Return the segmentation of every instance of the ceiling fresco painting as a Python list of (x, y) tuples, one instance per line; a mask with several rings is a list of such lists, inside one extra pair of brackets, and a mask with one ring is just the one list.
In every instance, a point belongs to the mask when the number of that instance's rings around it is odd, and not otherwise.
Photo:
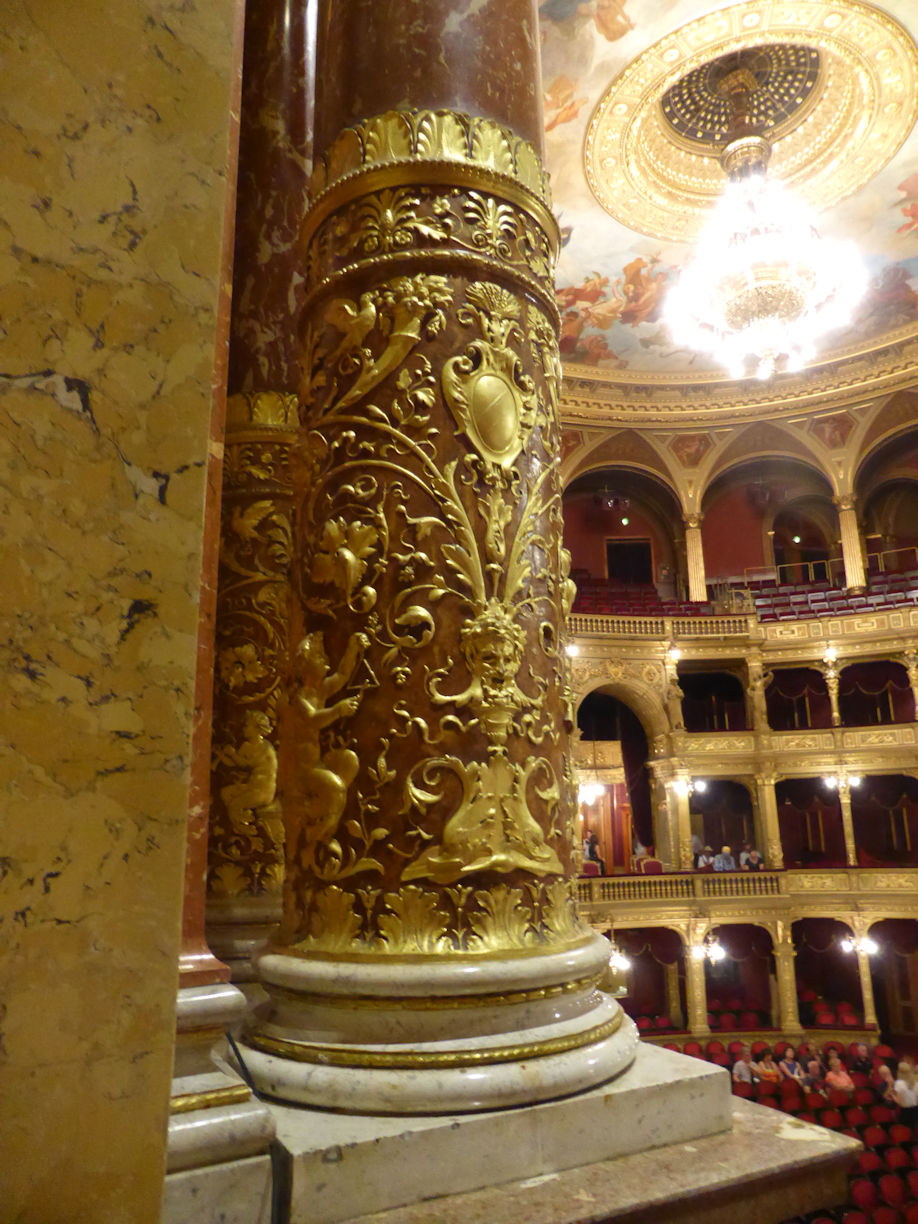
[[(616, 373), (662, 375), (722, 373), (714, 358), (675, 347), (661, 316), (665, 294), (694, 251), (691, 242), (722, 182), (715, 148), (705, 160), (692, 144), (692, 117), (672, 106), (698, 93), (698, 74), (667, 97), (668, 120), (664, 114), (663, 93), (679, 83), (678, 55), (668, 44), (685, 26), (709, 38), (710, 60), (735, 46), (776, 45), (771, 61), (786, 63), (800, 89), (776, 89), (773, 168), (816, 207), (835, 198), (816, 219), (821, 234), (855, 240), (867, 267), (870, 283), (851, 327), (831, 335), (826, 353), (857, 352), (897, 336), (918, 332), (918, 136), (914, 129), (918, 74), (918, 3), (914, 0), (887, 0), (882, 7), (847, 1), (832, 6), (819, 0), (715, 6), (695, 0), (542, 0), (540, 11), (547, 159), (563, 243), (556, 282), (562, 319), (561, 349), (564, 362)], [(613, 167), (603, 207), (587, 178), (587, 144), (600, 121), (633, 129), (622, 137), (623, 173)], [(718, 16), (725, 13), (742, 36), (718, 39), (715, 27)], [(860, 50), (848, 32), (864, 17), (872, 27)], [(664, 165), (661, 142), (667, 122), (672, 131), (672, 165)], [(628, 78), (636, 102), (615, 100), (615, 83)], [(632, 202), (614, 197), (624, 180), (638, 184)], [(705, 118), (713, 131), (721, 119), (709, 105)], [(865, 85), (858, 54), (864, 54), (871, 80)], [(832, 125), (846, 105), (849, 125)], [(819, 82), (814, 65), (825, 65)], [(678, 184), (689, 183), (682, 198)]]

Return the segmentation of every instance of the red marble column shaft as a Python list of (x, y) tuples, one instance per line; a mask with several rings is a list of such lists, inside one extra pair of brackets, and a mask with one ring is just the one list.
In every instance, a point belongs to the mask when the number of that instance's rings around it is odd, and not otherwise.
[(392, 109), (451, 109), (504, 123), (543, 154), (543, 130), (538, 29), (529, 0), (321, 0), (318, 39), (319, 62), (324, 66), (317, 87), (315, 151), (323, 152), (344, 127)]
[(298, 383), (295, 320), (300, 313), (302, 278), (299, 270), (298, 238), (308, 203), (308, 180), (311, 167), (315, 8), (317, 0), (248, 0), (246, 14), (229, 373), (229, 393), (266, 390), (294, 391)]

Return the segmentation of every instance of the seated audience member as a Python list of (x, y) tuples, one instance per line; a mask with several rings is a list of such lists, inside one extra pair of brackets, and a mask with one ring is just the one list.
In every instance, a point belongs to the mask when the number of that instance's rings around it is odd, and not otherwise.
[(795, 1048), (789, 1045), (785, 1050), (783, 1055), (778, 1065), (779, 1070), (783, 1079), (792, 1079), (802, 1083), (804, 1075), (803, 1067), (795, 1056)]
[(587, 842), (587, 859), (599, 863), (600, 874), (605, 876), (605, 864), (599, 853), (599, 840), (596, 832), (591, 832)]
[(822, 1059), (814, 1044), (810, 1041), (804, 1041), (799, 1044), (797, 1048), (797, 1055), (799, 1060), (804, 1067), (808, 1069), (810, 1061), (815, 1060), (819, 1066), (821, 1071), (824, 1069)]
[(856, 1048), (854, 1056), (849, 1061), (849, 1071), (856, 1072), (869, 1076), (873, 1070), (873, 1064), (869, 1054), (867, 1045), (863, 1043), (859, 1043)]
[(893, 1094), (896, 1103), (900, 1108), (900, 1120), (910, 1126), (914, 1126), (918, 1115), (918, 1079), (913, 1063), (903, 1060), (898, 1063), (898, 1073), (894, 1083)]
[(748, 860), (751, 848), (749, 843), (743, 843), (738, 860), (739, 869), (744, 869)]
[(697, 833), (693, 833), (691, 840), (692, 848), (693, 864), (696, 868), (698, 865), (698, 861), (704, 849), (702, 839)]
[(753, 1070), (751, 1050), (749, 1046), (743, 1046), (741, 1051), (732, 1071), (732, 1079), (736, 1082), (752, 1083), (753, 1079)]
[(811, 1058), (807, 1064), (807, 1070), (802, 1079), (802, 1085), (807, 1092), (823, 1092), (825, 1087), (825, 1083), (821, 1066), (817, 1058)]
[(895, 1080), (891, 1068), (886, 1064), (882, 1062), (877, 1070), (876, 1076), (872, 1078), (872, 1086), (882, 1102), (889, 1105), (897, 1105), (894, 1088)]
[(781, 1073), (774, 1059), (773, 1052), (769, 1047), (761, 1052), (758, 1062), (753, 1064), (753, 1075), (756, 1079), (774, 1083), (778, 1083), (781, 1079)]
[(697, 868), (701, 870), (709, 870), (714, 867), (715, 859), (711, 846), (705, 846), (698, 857)]
[(736, 870), (736, 864), (731, 852), (730, 846), (724, 845), (720, 853), (715, 856), (713, 864), (715, 871), (732, 871)]
[(757, 850), (753, 847), (746, 856), (746, 860), (740, 869), (750, 871), (762, 871), (765, 865)]
[(838, 1089), (853, 1094), (855, 1086), (850, 1076), (843, 1066), (837, 1053), (833, 1050), (829, 1055), (829, 1067), (825, 1077), (826, 1086), (831, 1089)]

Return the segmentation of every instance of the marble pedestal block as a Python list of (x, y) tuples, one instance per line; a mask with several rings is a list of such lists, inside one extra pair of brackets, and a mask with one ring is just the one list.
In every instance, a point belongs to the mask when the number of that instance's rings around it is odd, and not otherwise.
[(166, 1177), (163, 1197), (161, 1224), (271, 1224), (272, 1192), (271, 1158), (267, 1155), (259, 1155), (202, 1168), (172, 1173)]
[(725, 1070), (643, 1043), (631, 1068), (609, 1084), (569, 1097), (519, 1109), (432, 1117), (345, 1116), (308, 1108), (271, 1104), (279, 1139), (287, 1153), (291, 1224), (329, 1224), (438, 1195), (447, 1195), (553, 1172), (729, 1130), (732, 1100), (729, 1077)]

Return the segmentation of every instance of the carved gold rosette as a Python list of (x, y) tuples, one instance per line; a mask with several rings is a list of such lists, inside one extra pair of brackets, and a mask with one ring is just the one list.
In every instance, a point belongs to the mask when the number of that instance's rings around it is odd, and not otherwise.
[(231, 396), (228, 402), (216, 630), (212, 792), (208, 854), (208, 890), (212, 901), (281, 893), (284, 865), (283, 820), (277, 790), (278, 714), (282, 675), (287, 653), (287, 614), (291, 544), (291, 507), (290, 450), (297, 428), (297, 401), (294, 395), (264, 392)]
[[(567, 675), (562, 647), (564, 586), (559, 475), (559, 373), (553, 292), (554, 229), (540, 197), (509, 174), (514, 164), (474, 161), (476, 122), (460, 115), (390, 114), (361, 129), (391, 154), (339, 176), (318, 198), (307, 226), (307, 300), (303, 358), (303, 432), (296, 452), (291, 681), (281, 770), (286, 809), (288, 874), (282, 942), (303, 952), (350, 954), (523, 951), (583, 941), (569, 881), (575, 807), (565, 725)], [(420, 182), (405, 185), (407, 159), (424, 139), (433, 155), (407, 163)], [(445, 134), (464, 139), (465, 158), (444, 154)], [(357, 134), (338, 142), (356, 157)]]

